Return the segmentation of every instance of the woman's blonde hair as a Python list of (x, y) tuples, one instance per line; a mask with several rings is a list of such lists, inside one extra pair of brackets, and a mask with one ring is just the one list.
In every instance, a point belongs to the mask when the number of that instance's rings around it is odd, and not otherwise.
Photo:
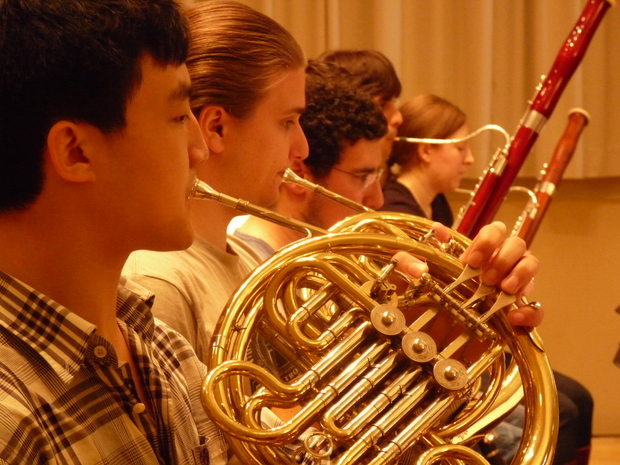
[[(449, 137), (466, 123), (466, 115), (459, 107), (444, 99), (432, 94), (420, 94), (403, 104), (400, 108), (403, 118), (403, 122), (398, 129), (398, 137), (422, 138), (444, 139)], [(392, 152), (387, 163), (403, 166), (418, 163), (418, 143), (401, 142), (397, 141), (393, 144)]]
[(205, 105), (214, 105), (223, 107), (232, 115), (239, 119), (249, 115), (266, 92), (273, 77), (283, 71), (305, 68), (306, 58), (300, 46), (289, 32), (271, 18), (247, 6), (234, 1), (220, 0), (209, 0), (192, 5), (186, 10), (190, 25), (191, 41), (187, 64), (192, 82), (192, 111), (197, 115)]

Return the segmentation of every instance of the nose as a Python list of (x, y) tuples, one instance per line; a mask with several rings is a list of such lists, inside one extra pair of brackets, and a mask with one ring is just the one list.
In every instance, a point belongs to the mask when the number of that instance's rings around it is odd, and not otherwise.
[(403, 122), (403, 118), (402, 114), (396, 105), (395, 99), (393, 99), (384, 105), (383, 112), (386, 118), (388, 126), (395, 131)]
[(474, 163), (474, 158), (470, 148), (468, 146), (466, 149), (466, 152), (464, 160), (464, 164), (466, 165), (470, 165)]
[(403, 123), (403, 117), (401, 112), (397, 109), (396, 108), (393, 114), (392, 114), (390, 119), (388, 121), (391, 126), (397, 128)]
[(380, 181), (378, 178), (368, 189), (365, 193), (363, 198), (362, 203), (365, 207), (375, 210), (379, 209), (384, 204), (384, 198)]
[(309, 153), (309, 146), (305, 135), (300, 125), (295, 125), (297, 126), (297, 130), (292, 140), (289, 155), (290, 160), (297, 160), (302, 161), (308, 157)]
[(209, 151), (195, 116), (192, 114), (190, 117), (189, 127), (188, 148), (190, 167), (193, 168), (208, 158), (209, 155)]

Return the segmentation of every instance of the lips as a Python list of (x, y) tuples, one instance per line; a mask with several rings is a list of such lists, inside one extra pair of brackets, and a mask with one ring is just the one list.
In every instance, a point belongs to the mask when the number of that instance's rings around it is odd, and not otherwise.
[(194, 173), (194, 175), (190, 177), (190, 180), (187, 189), (187, 198), (192, 198), (195, 190), (195, 186), (198, 180), (196, 175)]

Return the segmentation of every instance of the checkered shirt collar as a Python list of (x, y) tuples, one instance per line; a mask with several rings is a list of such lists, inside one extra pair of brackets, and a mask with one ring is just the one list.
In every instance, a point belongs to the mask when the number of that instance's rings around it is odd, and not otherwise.
[[(101, 343), (102, 338), (96, 333), (96, 326), (85, 320), (26, 284), (0, 271), (0, 325), (18, 336), (42, 356), (65, 382), (69, 382), (80, 369), (93, 350), (93, 346)], [(151, 310), (153, 295), (136, 284), (122, 279), (118, 289), (117, 308), (117, 317), (146, 339), (150, 340), (153, 336), (154, 326)]]

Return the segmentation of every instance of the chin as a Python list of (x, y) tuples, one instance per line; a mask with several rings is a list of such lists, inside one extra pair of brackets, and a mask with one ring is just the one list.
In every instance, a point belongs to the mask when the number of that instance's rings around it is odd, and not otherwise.
[(195, 236), (193, 229), (189, 227), (182, 236), (180, 233), (178, 239), (175, 243), (173, 250), (182, 250), (186, 249), (191, 246), (194, 240)]
[(260, 206), (266, 208), (271, 208), (275, 206), (275, 205), (278, 201), (280, 197), (280, 193), (279, 189), (276, 189), (272, 194), (262, 199), (262, 200), (258, 206)]
[(191, 227), (187, 223), (181, 227), (177, 226), (176, 228), (172, 227), (167, 230), (174, 232), (174, 235), (170, 235), (164, 236), (162, 233), (161, 240), (150, 250), (163, 251), (161, 252), (184, 250), (191, 246), (194, 240), (194, 233)]

